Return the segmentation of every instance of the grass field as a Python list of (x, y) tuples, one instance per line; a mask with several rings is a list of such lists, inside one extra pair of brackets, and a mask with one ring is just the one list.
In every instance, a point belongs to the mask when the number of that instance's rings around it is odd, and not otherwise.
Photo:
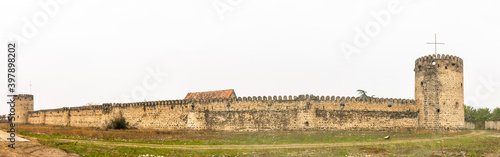
[[(36, 138), (41, 144), (59, 148), (85, 156), (139, 156), (148, 154), (155, 156), (279, 156), (363, 156), (367, 155), (384, 156), (500, 156), (500, 136), (500, 131), (467, 131), (451, 133), (437, 133), (421, 131), (374, 132), (360, 131), (301, 131), (279, 132), (228, 132), (206, 131), (167, 131), (145, 130), (114, 130), (104, 131), (91, 128), (82, 128), (51, 126), (21, 125), (17, 127), (19, 134)], [(388, 135), (392, 136), (389, 141), (382, 138)], [(5, 130), (7, 125), (0, 125)]]

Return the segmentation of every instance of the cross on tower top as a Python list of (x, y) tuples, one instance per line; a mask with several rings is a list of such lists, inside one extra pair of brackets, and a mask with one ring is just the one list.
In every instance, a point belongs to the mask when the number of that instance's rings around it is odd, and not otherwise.
[(439, 44), (443, 44), (444, 46), (444, 43), (438, 43), (437, 40), (437, 36), (435, 32), (435, 41), (433, 42), (427, 42), (427, 44), (434, 44), (435, 46), (435, 55), (436, 53), (435, 57), (437, 57), (437, 45)]

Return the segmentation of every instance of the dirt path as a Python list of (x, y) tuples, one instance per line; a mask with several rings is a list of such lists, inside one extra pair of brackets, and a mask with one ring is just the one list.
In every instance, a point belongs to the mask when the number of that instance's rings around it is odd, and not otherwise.
[(129, 143), (110, 142), (96, 141), (71, 140), (63, 139), (58, 139), (59, 141), (64, 142), (76, 142), (96, 145), (109, 146), (115, 146), (138, 147), (150, 148), (173, 149), (272, 149), (295, 148), (310, 148), (333, 147), (361, 146), (373, 145), (388, 144), (410, 143), (421, 142), (427, 142), (432, 141), (443, 140), (454, 139), (466, 136), (473, 136), (483, 134), (486, 132), (484, 131), (473, 131), (472, 133), (463, 135), (459, 135), (450, 137), (445, 137), (430, 139), (417, 139), (407, 140), (387, 141), (365, 142), (360, 142), (338, 143), (329, 143), (307, 144), (276, 144), (254, 145), (171, 145), (151, 144)]
[(78, 157), (79, 155), (72, 153), (68, 153), (60, 149), (50, 147), (39, 144), (36, 139), (32, 138), (27, 138), (27, 139), (19, 137), (16, 137), (15, 148), (16, 149), (9, 148), (8, 145), (12, 143), (6, 140), (9, 135), (8, 133), (1, 130), (0, 131), (0, 157), (62, 157), (73, 156)]
[[(10, 138), (10, 134), (8, 132), (0, 131), (0, 142), (8, 142), (8, 139), (6, 138)], [(29, 141), (29, 140), (22, 138), (18, 136), (15, 136), (15, 141), (20, 141), (25, 142)]]

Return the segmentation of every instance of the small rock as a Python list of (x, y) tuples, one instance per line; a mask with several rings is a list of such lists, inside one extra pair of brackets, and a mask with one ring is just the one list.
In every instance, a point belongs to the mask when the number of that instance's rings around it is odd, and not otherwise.
[(387, 136), (383, 138), (386, 140), (390, 139), (390, 136)]

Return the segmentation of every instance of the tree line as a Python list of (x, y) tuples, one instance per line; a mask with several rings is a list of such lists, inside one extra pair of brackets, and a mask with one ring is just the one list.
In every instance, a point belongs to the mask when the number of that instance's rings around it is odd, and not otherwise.
[(464, 108), (464, 117), (466, 122), (472, 122), (476, 125), (476, 129), (484, 129), (485, 121), (500, 121), (500, 109), (499, 107), (495, 108), (492, 112), (489, 108), (479, 108), (477, 109), (473, 107), (465, 105)]

